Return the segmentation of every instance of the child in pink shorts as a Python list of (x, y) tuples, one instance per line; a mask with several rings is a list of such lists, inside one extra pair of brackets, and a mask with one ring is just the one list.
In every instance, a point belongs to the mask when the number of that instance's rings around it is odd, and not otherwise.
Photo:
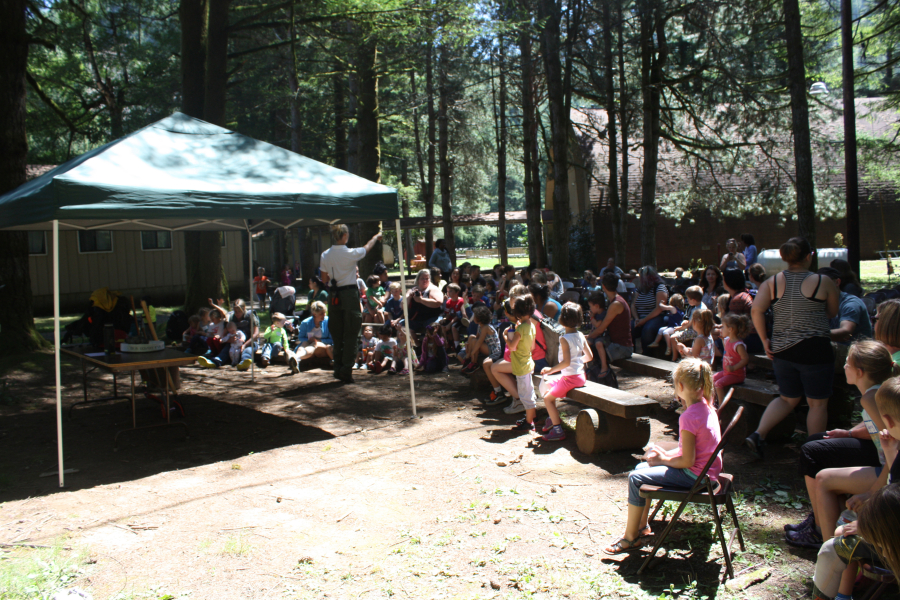
[(547, 381), (547, 376), (556, 373), (561, 374), (548, 380), (550, 390), (545, 393), (543, 400), (549, 416), (542, 430), (544, 434), (541, 439), (548, 441), (560, 441), (565, 439), (565, 433), (562, 427), (560, 416), (555, 404), (557, 399), (565, 397), (567, 393), (573, 389), (584, 386), (586, 382), (584, 363), (591, 361), (593, 357), (590, 346), (586, 338), (578, 329), (583, 322), (582, 308), (575, 303), (567, 302), (561, 309), (558, 321), (565, 329), (566, 333), (560, 338), (558, 362), (555, 366), (542, 368), (541, 374)]
[(749, 362), (749, 355), (743, 339), (750, 333), (750, 319), (746, 314), (728, 313), (722, 317), (722, 334), (724, 338), (723, 370), (714, 374), (713, 378), (717, 399), (717, 405), (721, 403), (725, 395), (727, 387), (742, 383), (746, 377), (746, 367)]

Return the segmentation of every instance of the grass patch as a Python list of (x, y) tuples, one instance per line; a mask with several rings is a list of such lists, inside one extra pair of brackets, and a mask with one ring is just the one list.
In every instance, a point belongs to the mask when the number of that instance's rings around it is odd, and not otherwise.
[(219, 554), (234, 556), (247, 556), (252, 552), (252, 547), (248, 540), (247, 541), (242, 534), (237, 536), (230, 536), (226, 538)]
[[(865, 291), (870, 292), (886, 287), (892, 287), (900, 283), (900, 277), (896, 274), (889, 277), (887, 273), (887, 260), (860, 261), (860, 271), (859, 275)], [(894, 266), (900, 274), (900, 261), (894, 260)]]
[(4, 555), (0, 561), (0, 596), (5, 600), (30, 600), (36, 598), (49, 598), (58, 591), (71, 586), (83, 575), (85, 567), (90, 563), (87, 551), (66, 551), (60, 542), (50, 548), (16, 548)]
[(45, 374), (54, 368), (54, 355), (52, 351), (40, 351), (33, 351), (35, 352), (0, 357), (0, 377), (12, 371), (23, 371), (35, 374)]

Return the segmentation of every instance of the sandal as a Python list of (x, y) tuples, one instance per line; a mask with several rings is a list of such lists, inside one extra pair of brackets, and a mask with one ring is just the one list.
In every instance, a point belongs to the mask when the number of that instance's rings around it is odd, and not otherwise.
[(603, 552), (609, 555), (616, 555), (630, 552), (641, 549), (640, 538), (630, 541), (623, 537), (616, 542), (614, 544), (603, 549)]

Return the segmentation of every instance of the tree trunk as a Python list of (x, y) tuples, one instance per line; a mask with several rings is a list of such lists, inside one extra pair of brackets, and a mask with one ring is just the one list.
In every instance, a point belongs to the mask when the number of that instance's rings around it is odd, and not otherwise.
[(333, 101), (335, 146), (334, 153), (334, 164), (337, 169), (347, 170), (347, 159), (348, 151), (345, 96), (346, 98), (346, 88), (344, 80), (346, 76), (340, 69), (336, 67), (336, 73), (333, 77)]
[[(182, 0), (180, 9), (182, 44), (182, 109), (185, 114), (222, 126), (225, 122), (228, 1), (224, 0)], [(213, 231), (189, 231), (184, 233), (185, 241), (186, 279), (184, 311), (193, 315), (200, 308), (208, 305), (208, 298), (218, 299), (226, 295), (221, 255), (220, 233)]]
[(541, 208), (539, 188), (536, 196), (533, 184), (532, 163), (538, 160), (533, 154), (533, 148), (536, 131), (534, 116), (533, 87), (534, 83), (532, 59), (532, 42), (529, 31), (523, 27), (519, 34), (520, 63), (522, 87), (521, 91), (522, 101), (522, 138), (524, 179), (523, 183), (525, 200), (529, 263), (536, 266), (543, 266), (545, 259), (540, 212)]
[[(378, 76), (376, 70), (378, 55), (377, 43), (373, 39), (367, 39), (359, 45), (357, 55), (357, 123), (358, 145), (357, 152), (358, 168), (357, 175), (377, 183), (381, 182), (381, 158), (379, 122)], [(383, 258), (382, 245), (379, 241), (370, 252), (359, 263), (360, 274), (363, 278), (372, 273), (375, 264)], [(358, 242), (361, 246), (379, 231), (379, 222), (364, 222), (359, 225), (359, 237)]]
[(434, 46), (433, 42), (429, 41), (429, 48), (426, 57), (426, 88), (428, 119), (427, 137), (428, 141), (427, 159), (428, 175), (425, 197), (425, 213), (426, 221), (429, 225), (425, 230), (425, 261), (429, 260), (434, 248), (434, 230), (430, 225), (434, 217), (434, 208), (436, 181), (436, 161), (435, 157), (436, 143), (436, 132), (437, 116), (434, 104), (434, 82), (433, 78)]
[(662, 71), (666, 58), (665, 23), (658, 18), (655, 1), (646, 2), (640, 16), (641, 38), (641, 76), (643, 101), (644, 143), (644, 170), (642, 180), (641, 216), (641, 265), (656, 266), (656, 223), (655, 200), (660, 132), (660, 110)]
[(568, 151), (569, 115), (565, 113), (565, 93), (560, 55), (560, 9), (554, 0), (540, 0), (538, 6), (539, 19), (544, 21), (541, 37), (541, 45), (547, 80), (549, 108), (551, 127), (551, 144), (553, 155), (554, 204), (553, 209), (553, 250), (552, 265), (555, 272), (561, 277), (566, 278), (571, 275), (569, 267), (569, 245), (570, 212), (568, 187)]
[(456, 265), (456, 255), (452, 221), (452, 202), (451, 191), (452, 169), (449, 157), (449, 106), (451, 101), (447, 70), (448, 66), (448, 48), (442, 45), (438, 72), (439, 80), (438, 139), (438, 160), (440, 172), (440, 185), (443, 229), (443, 237), (452, 262)]
[[(0, 74), (0, 195), (12, 190), (26, 182), (26, 158), (27, 154), (25, 77), (28, 51), (28, 40), (26, 32), (26, 2), (22, 0), (0, 0), (0, 54), (3, 58)], [(0, 354), (7, 355), (33, 351), (46, 344), (41, 336), (34, 329), (33, 302), (29, 266), (27, 232), (1, 231), (0, 238), (0, 301)]]
[(855, 81), (853, 52), (852, 5), (851, 0), (841, 0), (842, 59), (843, 112), (844, 126), (845, 175), (846, 193), (846, 212), (848, 261), (852, 269), (859, 274), (860, 268), (860, 233), (856, 122), (854, 85)]
[[(406, 269), (408, 275), (412, 274), (410, 266), (413, 255), (413, 246), (410, 228), (403, 231), (401, 255), (397, 257), (397, 261), (401, 277)], [(404, 158), (401, 162), (401, 185), (408, 190), (409, 183), (408, 164)], [(409, 198), (405, 192), (401, 194), (401, 217), (408, 218), (410, 214)], [(402, 253), (404, 250), (409, 260), (404, 262)], [(416, 134), (418, 142), (418, 126), (416, 126)], [(401, 240), (398, 240), (399, 247)]]
[(624, 18), (622, 6), (623, 2), (618, 3), (618, 37), (617, 41), (619, 68), (620, 112), (622, 160), (622, 169), (620, 190), (619, 196), (621, 209), (619, 215), (619, 221), (618, 228), (620, 232), (619, 244), (615, 246), (615, 255), (616, 265), (626, 265), (627, 232), (629, 201), (628, 193), (629, 183), (629, 151), (628, 134), (629, 118), (627, 112), (628, 95), (626, 86), (627, 82), (624, 60)]
[(498, 184), (498, 228), (499, 232), (498, 242), (499, 263), (508, 265), (508, 257), (506, 229), (506, 204), (507, 166), (506, 162), (507, 146), (506, 114), (507, 108), (506, 69), (505, 42), (504, 36), (501, 35), (498, 40), (499, 58), (499, 90), (498, 153), (497, 162), (498, 174), (497, 178)]
[[(608, 162), (609, 180), (608, 185), (612, 222), (612, 231), (613, 243), (616, 250), (624, 245), (623, 233), (620, 228), (622, 207), (621, 199), (619, 194), (618, 171), (617, 136), (615, 93), (615, 80), (614, 59), (612, 49), (612, 20), (610, 12), (610, 0), (604, 0), (602, 7), (602, 13), (604, 25), (604, 62), (607, 111), (608, 118), (607, 139), (609, 149), (608, 156)], [(599, 266), (605, 264), (602, 257), (598, 255), (595, 262)], [(626, 264), (619, 261), (616, 256), (617, 264)], [(599, 231), (594, 231), (597, 236)]]
[[(415, 143), (417, 164), (419, 176), (419, 186), (420, 190), (419, 195), (420, 200), (423, 204), (427, 204), (426, 178), (425, 171), (425, 160), (421, 141), (416, 80), (416, 75), (415, 70), (410, 70), (410, 80), (412, 96), (411, 101), (413, 108), (414, 135)], [(412, 274), (412, 262), (415, 258), (410, 229), (405, 231), (405, 244), (407, 255), (407, 268), (410, 274)], [(404, 211), (403, 216), (408, 218), (409, 214), (408, 201), (404, 200)]]
[[(795, 184), (799, 234), (807, 240), (814, 249), (818, 246), (816, 242), (815, 202), (807, 95), (807, 87), (803, 54), (803, 45), (799, 0), (783, 0), (785, 16), (786, 46), (788, 58), (788, 76), (790, 93), (796, 176)], [(811, 268), (816, 270), (816, 258), (814, 253)]]

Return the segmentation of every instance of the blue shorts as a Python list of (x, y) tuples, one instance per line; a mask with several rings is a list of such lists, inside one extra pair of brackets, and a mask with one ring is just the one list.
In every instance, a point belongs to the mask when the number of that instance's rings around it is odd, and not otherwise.
[(831, 397), (833, 389), (834, 365), (833, 360), (826, 363), (807, 365), (797, 363), (774, 357), (773, 365), (780, 395), (786, 398), (797, 398), (805, 396), (809, 399), (818, 400), (826, 400)]

